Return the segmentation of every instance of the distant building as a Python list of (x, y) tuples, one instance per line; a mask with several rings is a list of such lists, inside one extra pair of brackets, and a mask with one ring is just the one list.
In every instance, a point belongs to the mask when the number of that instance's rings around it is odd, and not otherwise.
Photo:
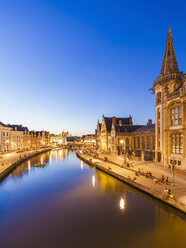
[(88, 135), (83, 135), (82, 138), (82, 142), (86, 144), (95, 145), (96, 143), (95, 134), (86, 134)]
[(11, 127), (7, 127), (7, 125), (3, 124), (5, 123), (0, 122), (0, 150), (1, 152), (5, 152), (11, 150), (10, 137), (10, 133), (12, 129)]
[(10, 149), (13, 150), (20, 150), (24, 148), (24, 137), (23, 139), (24, 133), (27, 129), (28, 131), (28, 128), (24, 127), (21, 125), (11, 125), (9, 124), (6, 126), (11, 128), (10, 135)]
[(61, 134), (57, 135), (53, 134), (50, 134), (49, 141), (50, 145), (54, 146), (58, 146), (62, 144), (63, 142), (63, 138)]
[(72, 136), (68, 136), (70, 137), (65, 137), (65, 145), (71, 144), (75, 144), (76, 140), (76, 137)]

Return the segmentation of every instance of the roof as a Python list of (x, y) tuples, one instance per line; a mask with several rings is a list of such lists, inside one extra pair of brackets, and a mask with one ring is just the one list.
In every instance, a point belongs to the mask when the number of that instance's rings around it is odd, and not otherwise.
[(76, 139), (76, 138), (72, 136), (70, 137), (66, 137), (66, 140), (69, 141), (75, 141)]
[(21, 126), (23, 125), (12, 125), (8, 124), (7, 127), (9, 127), (13, 129), (15, 131), (26, 131), (24, 130), (28, 131), (28, 128), (26, 127)]
[[(120, 123), (120, 121), (122, 125), (131, 125), (130, 120), (130, 118), (116, 118), (116, 125)], [(106, 125), (107, 131), (109, 131), (110, 133), (112, 126), (112, 122), (113, 118), (111, 117), (104, 117)]]
[(1, 126), (6, 127), (6, 125), (4, 123), (0, 122), (0, 124)]
[(119, 126), (121, 125), (115, 125), (116, 132), (120, 132), (125, 133), (134, 132), (135, 130), (140, 128), (144, 126), (141, 125), (130, 125), (132, 126), (128, 125)]
[(152, 125), (146, 125), (141, 127), (134, 131), (137, 132), (141, 132), (146, 131), (155, 130), (155, 124), (150, 124)]
[(95, 134), (86, 134), (88, 135), (84, 135), (83, 134), (82, 139), (95, 137)]

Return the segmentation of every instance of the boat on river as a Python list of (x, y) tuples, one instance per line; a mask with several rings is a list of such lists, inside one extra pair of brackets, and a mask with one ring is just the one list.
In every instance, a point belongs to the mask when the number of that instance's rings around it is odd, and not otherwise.
[(46, 165), (46, 163), (36, 163), (32, 165), (35, 167), (45, 167)]

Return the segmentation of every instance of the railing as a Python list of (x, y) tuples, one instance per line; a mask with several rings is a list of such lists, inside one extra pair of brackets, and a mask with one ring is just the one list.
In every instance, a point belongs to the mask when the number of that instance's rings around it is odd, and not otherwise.
[(169, 93), (167, 96), (167, 100), (170, 100), (176, 98), (180, 96), (180, 92), (179, 91), (175, 91), (177, 92)]

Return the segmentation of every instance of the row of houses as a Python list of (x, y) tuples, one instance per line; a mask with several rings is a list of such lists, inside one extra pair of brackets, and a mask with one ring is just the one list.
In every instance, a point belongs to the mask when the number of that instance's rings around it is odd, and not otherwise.
[(45, 131), (29, 131), (27, 127), (23, 127), (22, 125), (11, 125), (9, 124), (7, 125), (1, 122), (0, 123), (0, 152), (14, 151), (18, 150), (36, 148), (44, 147), (49, 146), (49, 145), (54, 147), (64, 145), (79, 143), (84, 143), (95, 144), (95, 135), (90, 134), (82, 136), (82, 137), (75, 136), (71, 136), (67, 130), (67, 132), (63, 131), (63, 132), (57, 135), (55, 134), (49, 134), (49, 132)]
[(5, 152), (13, 150), (17, 150), (35, 148), (47, 146), (49, 145), (49, 132), (45, 131), (29, 131), (27, 127), (23, 127), (22, 125), (9, 125), (11, 124), (5, 125), (4, 123), (0, 122), (0, 152)]
[(106, 152), (120, 154), (128, 152), (141, 157), (143, 159), (151, 159), (167, 168), (175, 168), (186, 171), (186, 74), (179, 70), (173, 44), (173, 39), (171, 30), (169, 26), (165, 51), (161, 70), (160, 74), (154, 82), (152, 89), (153, 94), (155, 94), (155, 124), (152, 124), (152, 120), (149, 120), (147, 125), (133, 125), (131, 115), (127, 118), (106, 117), (102, 116), (102, 122), (98, 122), (96, 130), (96, 145), (98, 150)]
[(73, 144), (82, 144), (91, 145), (95, 145), (95, 136), (94, 134), (90, 134), (84, 135), (80, 137), (81, 136), (72, 136), (67, 132), (61, 132), (63, 133), (58, 135), (54, 134), (51, 134), (50, 137), (50, 144), (54, 146), (64, 145)]

